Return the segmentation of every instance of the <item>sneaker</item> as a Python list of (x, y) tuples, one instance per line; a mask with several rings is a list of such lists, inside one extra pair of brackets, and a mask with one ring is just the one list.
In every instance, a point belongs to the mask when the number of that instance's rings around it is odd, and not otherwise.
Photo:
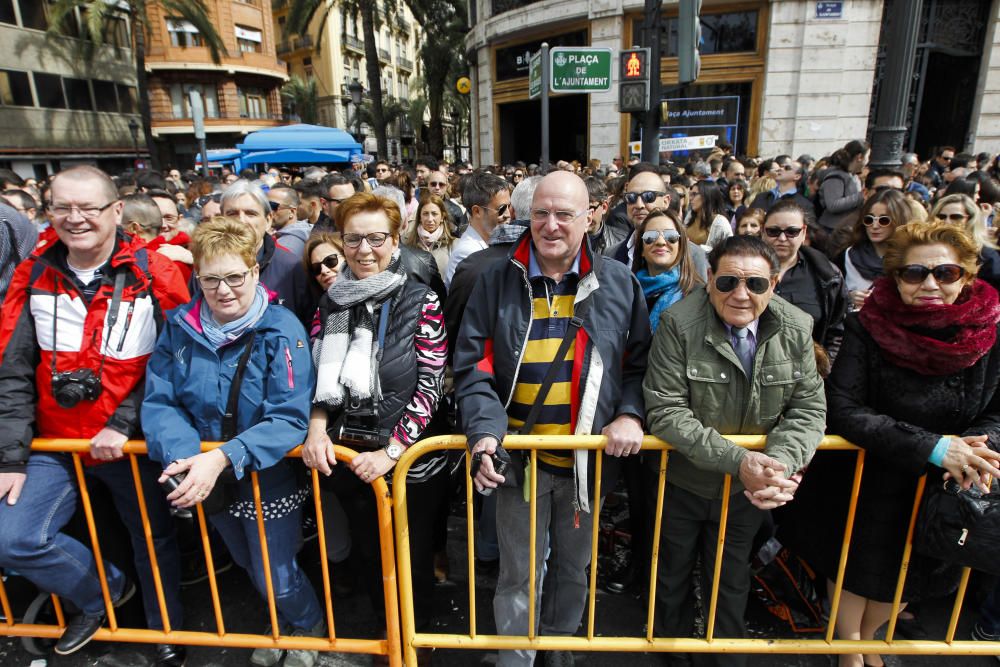
[[(318, 651), (299, 649), (289, 649), (284, 662), (284, 667), (313, 667), (317, 659), (318, 655)], [(309, 631), (296, 629), (292, 631), (292, 636), (309, 637), (322, 637), (326, 626), (322, 621), (313, 630)]]
[[(258, 667), (272, 667), (280, 662), (285, 653), (284, 649), (262, 647), (254, 649), (250, 658), (250, 663)], [(270, 624), (263, 634), (270, 636), (271, 634)], [(287, 633), (288, 628), (282, 628), (281, 633), (283, 635)]]
[[(977, 641), (989, 641), (996, 642), (1000, 641), (1000, 635), (988, 633), (982, 627), (979, 623), (976, 623), (973, 628), (970, 634), (972, 640)], [(996, 655), (997, 660), (1000, 660), (1000, 655)]]

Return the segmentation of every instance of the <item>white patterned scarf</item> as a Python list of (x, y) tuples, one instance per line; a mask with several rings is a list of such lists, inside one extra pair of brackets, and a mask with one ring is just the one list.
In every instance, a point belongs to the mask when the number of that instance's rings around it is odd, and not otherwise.
[(313, 359), (317, 369), (317, 385), (313, 403), (338, 408), (345, 403), (349, 395), (364, 400), (380, 401), (375, 381), (378, 371), (377, 359), (378, 349), (375, 338), (374, 323), (374, 308), (388, 298), (406, 281), (398, 247), (385, 271), (363, 279), (356, 278), (346, 265), (327, 292), (332, 308), (323, 325), (323, 332), (314, 342)]

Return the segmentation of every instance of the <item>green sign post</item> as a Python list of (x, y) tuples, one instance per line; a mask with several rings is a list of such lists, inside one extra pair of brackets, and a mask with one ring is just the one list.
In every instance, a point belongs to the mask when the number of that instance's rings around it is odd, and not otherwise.
[(541, 96), (542, 82), (542, 69), (541, 50), (532, 56), (529, 61), (529, 99), (536, 99)]
[(562, 93), (588, 93), (610, 91), (612, 82), (612, 52), (611, 48), (593, 47), (555, 47), (550, 50), (551, 91)]

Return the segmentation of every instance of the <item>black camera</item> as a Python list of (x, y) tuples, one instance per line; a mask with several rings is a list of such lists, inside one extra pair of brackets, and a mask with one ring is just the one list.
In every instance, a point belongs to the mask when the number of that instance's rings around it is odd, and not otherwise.
[(357, 449), (368, 450), (383, 447), (388, 441), (387, 437), (383, 438), (379, 428), (379, 421), (377, 412), (373, 408), (358, 407), (345, 412), (343, 418), (329, 435), (334, 442)]
[[(494, 472), (501, 476), (505, 477), (504, 486), (515, 486), (512, 479), (507, 478), (507, 471), (511, 468), (512, 460), (510, 454), (498, 443), (491, 457)], [(470, 477), (475, 478), (480, 469), (484, 452), (480, 451), (473, 454), (470, 467)], [(487, 496), (492, 493), (492, 489), (487, 488), (480, 492), (482, 495)]]
[(101, 379), (91, 369), (83, 368), (77, 370), (53, 373), (52, 378), (52, 392), (59, 406), (66, 409), (70, 409), (76, 406), (82, 400), (94, 401), (100, 396), (102, 389)]

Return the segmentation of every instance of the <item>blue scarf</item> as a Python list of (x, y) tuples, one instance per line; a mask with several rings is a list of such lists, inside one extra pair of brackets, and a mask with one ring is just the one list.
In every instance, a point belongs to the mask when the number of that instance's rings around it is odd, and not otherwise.
[(263, 315), (268, 305), (269, 300), (267, 290), (262, 284), (258, 283), (253, 302), (247, 312), (241, 317), (231, 322), (219, 325), (214, 318), (208, 306), (207, 301), (203, 298), (199, 314), (204, 336), (212, 346), (218, 349), (238, 339), (249, 329), (256, 325)]
[(651, 328), (655, 333), (661, 315), (668, 307), (682, 298), (683, 294), (679, 288), (680, 272), (679, 264), (667, 272), (654, 276), (650, 275), (646, 269), (640, 269), (636, 275), (647, 301), (656, 299), (655, 303), (649, 313)]

